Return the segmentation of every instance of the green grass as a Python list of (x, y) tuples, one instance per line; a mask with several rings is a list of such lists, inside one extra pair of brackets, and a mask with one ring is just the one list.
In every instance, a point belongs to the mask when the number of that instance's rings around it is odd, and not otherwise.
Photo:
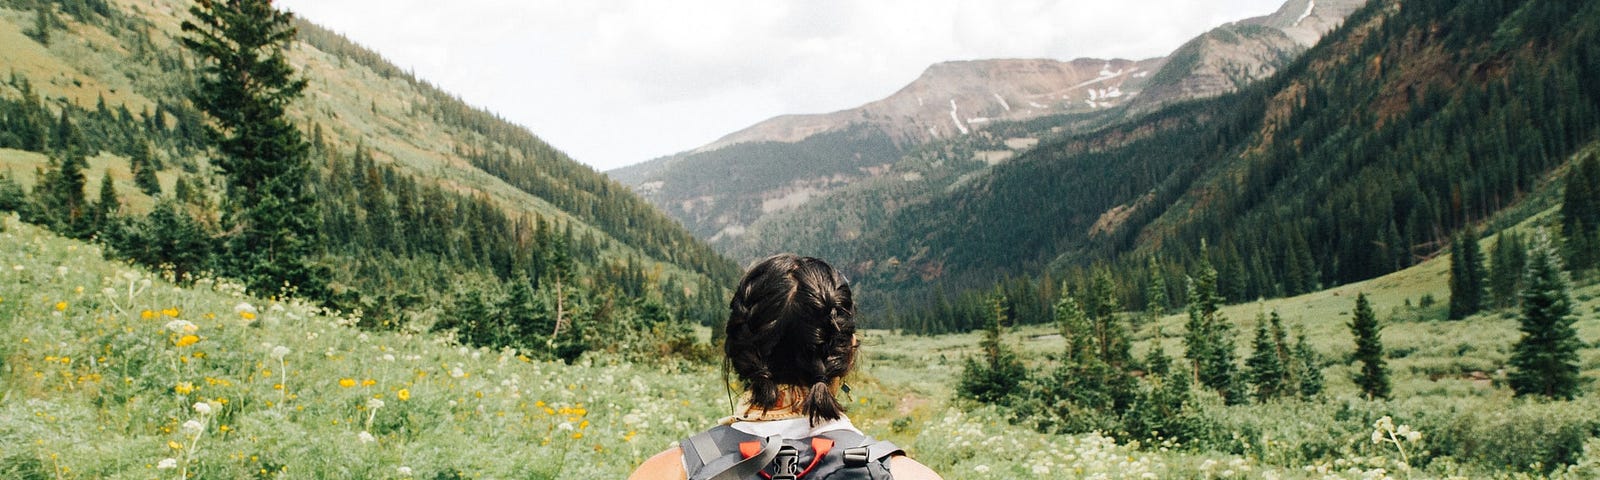
[[(634, 365), (604, 354), (590, 354), (574, 365), (529, 360), (515, 352), (465, 348), (434, 335), (364, 332), (352, 328), (353, 318), (326, 314), (297, 302), (281, 303), (243, 296), (239, 284), (206, 278), (187, 288), (176, 287), (156, 273), (103, 259), (99, 248), (19, 223), (12, 215), (0, 235), (0, 339), (0, 465), (0, 478), (216, 478), (441, 478), (619, 478), (646, 458), (723, 416), (729, 405), (719, 366), (669, 360)], [(1450, 362), (1503, 363), (1504, 353), (1486, 345), (1509, 343), (1510, 320), (1483, 314), (1462, 322), (1391, 323), (1385, 333), (1391, 349), (1416, 348), (1393, 363), (1399, 401), (1369, 402), (1354, 399), (1340, 366), (1330, 367), (1331, 401), (1234, 407), (1204, 406), (1220, 424), (1237, 428), (1237, 454), (1191, 451), (1169, 444), (1143, 447), (1100, 435), (1048, 435), (1008, 423), (1006, 411), (956, 402), (951, 394), (961, 360), (973, 351), (976, 336), (909, 337), (882, 331), (866, 331), (863, 362), (851, 380), (851, 415), (868, 433), (894, 440), (949, 478), (1032, 478), (1058, 475), (1121, 478), (1359, 478), (1377, 468), (1398, 469), (1394, 450), (1365, 442), (1375, 416), (1391, 415), (1432, 435), (1475, 434), (1473, 428), (1519, 431), (1531, 438), (1502, 448), (1542, 448), (1537, 427), (1599, 408), (1593, 400), (1531, 407), (1511, 400), (1505, 390), (1452, 378), (1428, 380), (1428, 368), (1461, 369)], [(1272, 305), (1337, 315), (1348, 294), (1325, 292)], [(1041, 327), (1008, 336), (1012, 344), (1036, 354), (1061, 348)], [(1307, 445), (1339, 452), (1332, 461), (1300, 462), (1292, 450)], [(1583, 332), (1593, 340), (1596, 289), (1585, 289)], [(1457, 471), (1476, 478), (1494, 473), (1468, 467), (1435, 465), (1416, 478)], [(1470, 424), (1461, 420), (1486, 411), (1505, 411), (1504, 420)], [(1344, 335), (1316, 341), (1326, 355), (1337, 355)], [(1378, 282), (1430, 277), (1428, 265)], [(1494, 354), (1457, 355), (1455, 346), (1463, 343)], [(1260, 424), (1260, 418), (1304, 418), (1299, 422)], [(190, 419), (199, 423), (198, 436), (183, 429)], [(196, 413), (195, 403), (210, 405), (212, 414)], [(280, 362), (272, 353), (280, 345), (289, 351)], [(195, 331), (185, 333), (176, 319), (193, 323)], [(1585, 354), (1590, 376), (1597, 357)], [(178, 468), (158, 468), (169, 457)], [(1259, 307), (1235, 306), (1232, 315)]]

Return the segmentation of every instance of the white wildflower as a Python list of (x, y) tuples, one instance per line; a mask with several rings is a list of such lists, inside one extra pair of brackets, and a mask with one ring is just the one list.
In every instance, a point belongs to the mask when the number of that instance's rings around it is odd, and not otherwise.
[(989, 471), (990, 467), (984, 464), (980, 464), (973, 468), (974, 471), (980, 473), (985, 473)]
[(376, 441), (376, 439), (373, 435), (366, 431), (363, 431), (358, 434), (358, 440), (362, 443), (371, 443)]
[(454, 378), (461, 378), (465, 376), (465, 372), (459, 367), (453, 367), (450, 372), (450, 376)]
[(258, 313), (258, 310), (252, 305), (246, 302), (241, 302), (234, 307), (234, 312), (237, 314), (250, 313), (248, 314), (254, 315)]
[(175, 319), (165, 324), (166, 329), (174, 333), (192, 333), (198, 330), (198, 326), (188, 321), (179, 319)]
[(290, 349), (283, 345), (279, 345), (271, 348), (270, 354), (273, 358), (281, 361), (290, 353), (291, 353)]
[(1376, 430), (1372, 432), (1371, 439), (1373, 444), (1381, 444), (1384, 440), (1383, 432), (1380, 430)]
[(385, 402), (383, 400), (376, 398), (367, 399), (366, 406), (370, 409), (374, 410), (382, 408), (385, 406)]
[(193, 409), (198, 413), (202, 415), (207, 415), (212, 413), (213, 409), (212, 405), (207, 402), (198, 402), (193, 405)]
[(58, 276), (63, 276), (68, 275), (69, 271), (68, 267), (64, 266), (58, 266), (56, 269)]
[(199, 421), (191, 419), (182, 424), (181, 429), (182, 432), (187, 435), (194, 435), (200, 433), (204, 427)]
[(177, 467), (177, 460), (173, 458), (166, 458), (159, 461), (156, 468), (164, 470), (169, 469), (173, 469)]
[(397, 473), (402, 476), (410, 476), (414, 474), (411, 468), (407, 466), (399, 466), (397, 469)]
[(1414, 443), (1420, 441), (1422, 437), (1422, 432), (1413, 430), (1406, 435), (1407, 441)]
[(1386, 415), (1382, 417), (1374, 423), (1374, 427), (1378, 429), (1387, 430), (1393, 430), (1394, 426), (1393, 421), (1391, 417)]

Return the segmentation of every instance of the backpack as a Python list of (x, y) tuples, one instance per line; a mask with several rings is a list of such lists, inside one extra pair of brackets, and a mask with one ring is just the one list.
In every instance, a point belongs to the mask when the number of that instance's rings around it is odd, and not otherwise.
[(880, 441), (853, 431), (837, 430), (798, 440), (785, 439), (779, 436), (759, 437), (723, 425), (695, 435), (680, 443), (689, 480), (779, 480), (812, 479), (816, 480), (889, 479), (888, 458), (896, 454), (903, 454), (902, 450), (888, 441)]

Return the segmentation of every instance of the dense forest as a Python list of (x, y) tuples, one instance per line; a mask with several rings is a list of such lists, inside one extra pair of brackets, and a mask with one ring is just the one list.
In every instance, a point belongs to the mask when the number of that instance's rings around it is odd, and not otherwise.
[[(1600, 88), (1584, 80), (1600, 72), (1595, 5), (1566, 2), (1474, 1), (1368, 5), (1306, 55), (1271, 78), (1230, 96), (1171, 107), (1130, 122), (1043, 145), (968, 187), (903, 210), (857, 241), (860, 258), (899, 258), (899, 266), (866, 272), (866, 279), (903, 307), (889, 323), (922, 331), (966, 330), (980, 325), (932, 312), (915, 313), (911, 305), (942, 305), (966, 289), (988, 290), (996, 278), (1017, 277), (1022, 282), (1086, 285), (1096, 269), (1109, 269), (1118, 281), (1118, 299), (1135, 310), (1149, 306), (1151, 270), (1165, 285), (1164, 298), (1179, 299), (1185, 273), (1194, 271), (1203, 241), (1220, 275), (1219, 292), (1228, 301), (1298, 294), (1392, 272), (1443, 252), (1452, 233), (1514, 221), (1497, 217), (1509, 206), (1529, 200), (1580, 147), (1594, 139), (1600, 115)], [(905, 272), (944, 272), (931, 280)], [(1552, 206), (1554, 198), (1531, 198)], [(934, 321), (955, 325), (922, 326)]]

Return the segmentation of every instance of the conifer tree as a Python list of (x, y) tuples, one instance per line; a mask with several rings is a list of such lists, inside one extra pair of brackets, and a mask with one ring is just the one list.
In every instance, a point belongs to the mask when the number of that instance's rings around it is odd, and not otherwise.
[(1586, 228), (1591, 229), (1600, 229), (1600, 156), (1590, 154), (1575, 162), (1569, 170), (1565, 182), (1561, 212), (1563, 231), (1564, 235), (1571, 238), (1574, 232), (1582, 231)]
[(1243, 384), (1239, 382), (1231, 327), (1220, 313), (1221, 299), (1217, 292), (1217, 273), (1202, 252), (1199, 277), (1190, 279), (1188, 285), (1189, 320), (1186, 325), (1188, 329), (1185, 335), (1185, 357), (1190, 360), (1196, 382), (1200, 385), (1216, 390), (1228, 404), (1242, 403), (1245, 399)]
[(120, 207), (120, 204), (110, 172), (108, 171), (103, 175), (99, 193), (99, 200), (94, 206), (92, 222), (94, 230), (101, 231), (105, 229), (108, 222)]
[(1002, 331), (1007, 320), (1005, 309), (1006, 300), (1002, 295), (990, 297), (983, 336), (979, 343), (984, 358), (981, 364), (976, 358), (968, 357), (957, 390), (961, 396), (985, 403), (1000, 403), (1014, 393), (1026, 377), (1026, 370), (1014, 352), (1004, 346)]
[(1356, 349), (1353, 358), (1363, 365), (1355, 375), (1353, 379), (1362, 392), (1370, 399), (1388, 398), (1390, 391), (1390, 385), (1380, 337), (1380, 325), (1364, 293), (1358, 295), (1352, 320), (1348, 325), (1355, 339)]
[(1147, 374), (1161, 376), (1165, 377), (1171, 374), (1171, 359), (1166, 353), (1163, 344), (1164, 335), (1159, 327), (1152, 341), (1152, 345), (1149, 350), (1144, 361)]
[(1146, 309), (1151, 318), (1158, 318), (1165, 313), (1168, 307), (1168, 299), (1165, 279), (1155, 257), (1150, 257), (1148, 261), (1148, 268), (1149, 282), (1146, 295)]
[(1303, 331), (1297, 337), (1294, 353), (1298, 376), (1298, 387), (1301, 398), (1314, 398), (1322, 393), (1324, 386), (1324, 379), (1321, 369), (1321, 359), (1310, 346)]
[(157, 176), (150, 144), (146, 141), (135, 146), (130, 157), (130, 167), (132, 171), (135, 185), (146, 195), (155, 196), (161, 194), (161, 188)]
[(308, 144), (285, 114), (286, 106), (300, 96), (308, 82), (296, 76), (284, 53), (297, 35), (290, 14), (274, 9), (269, 0), (201, 0), (189, 10), (193, 19), (182, 22), (183, 44), (201, 58), (200, 74), (193, 101), (216, 121), (212, 128), (220, 153), (214, 162), (227, 179), (227, 218), (233, 233), (227, 237), (228, 257), (253, 291), (270, 295), (289, 285), (308, 297), (321, 299), (328, 274), (326, 268), (316, 263), (322, 249), (318, 237), (316, 203), (304, 187), (311, 172)]
[(1490, 254), (1491, 259), (1488, 283), (1491, 300), (1495, 306), (1501, 308), (1517, 305), (1517, 296), (1520, 291), (1522, 277), (1526, 269), (1526, 246), (1520, 234), (1503, 230), (1496, 235), (1495, 244)]
[(1509, 382), (1517, 396), (1536, 395), (1558, 399), (1571, 399), (1577, 394), (1580, 384), (1578, 358), (1578, 350), (1582, 345), (1576, 335), (1570, 295), (1570, 286), (1549, 238), (1541, 230), (1530, 252), (1524, 290), (1521, 294), (1522, 314), (1520, 329), (1524, 336), (1514, 345), (1510, 362)]
[(87, 160), (75, 149), (67, 149), (58, 164), (52, 156), (52, 168), (43, 172), (35, 189), (36, 212), (51, 229), (66, 236), (77, 238), (86, 237), (92, 220), (92, 213), (84, 192), (87, 181), (84, 170), (87, 166)]
[(1451, 294), (1449, 312), (1449, 319), (1461, 319), (1478, 312), (1484, 307), (1484, 270), (1481, 251), (1478, 246), (1475, 235), (1466, 230), (1452, 239), (1452, 261), (1450, 273)]
[(1250, 382), (1254, 388), (1254, 396), (1258, 402), (1264, 402), (1283, 395), (1291, 390), (1288, 384), (1288, 371), (1279, 354), (1281, 348), (1268, 327), (1267, 316), (1258, 313), (1256, 333), (1252, 344), (1253, 352), (1246, 362)]
[(51, 42), (50, 31), (54, 22), (53, 15), (50, 11), (53, 8), (49, 2), (39, 2), (36, 6), (35, 24), (32, 30), (26, 34), (44, 46), (49, 46)]

